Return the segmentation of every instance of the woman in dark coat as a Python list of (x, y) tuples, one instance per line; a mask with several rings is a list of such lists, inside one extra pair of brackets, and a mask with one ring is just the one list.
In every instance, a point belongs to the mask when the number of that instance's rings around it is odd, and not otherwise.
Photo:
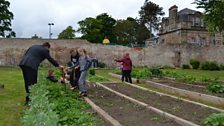
[(132, 60), (130, 58), (129, 53), (127, 53), (122, 57), (124, 58), (119, 59), (115, 59), (116, 62), (121, 62), (122, 64), (123, 75), (124, 75), (126, 83), (127, 82), (132, 83), (131, 75), (132, 67)]
[[(72, 90), (78, 87), (78, 82), (80, 75), (80, 68), (78, 67), (76, 68), (72, 68), (72, 70), (70, 76), (70, 80), (71, 88)], [(73, 65), (78, 63), (80, 55), (79, 54), (77, 50), (78, 49), (71, 49), (70, 53), (71, 55), (70, 59)]]

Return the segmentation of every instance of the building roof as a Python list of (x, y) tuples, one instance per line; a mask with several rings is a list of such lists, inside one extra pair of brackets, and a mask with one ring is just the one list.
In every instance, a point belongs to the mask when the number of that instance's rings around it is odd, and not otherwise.
[(201, 12), (193, 10), (187, 8), (180, 10), (178, 13), (178, 15), (186, 15), (198, 13), (202, 13)]

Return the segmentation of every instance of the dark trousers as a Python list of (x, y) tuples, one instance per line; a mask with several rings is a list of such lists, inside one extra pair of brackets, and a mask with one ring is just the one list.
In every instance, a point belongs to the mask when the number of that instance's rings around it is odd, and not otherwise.
[[(76, 68), (78, 69), (72, 69), (70, 76), (70, 83), (72, 87), (77, 87), (78, 85), (78, 81), (80, 77), (80, 72), (81, 74), (80, 69), (81, 68)], [(75, 78), (74, 76), (75, 73)]]
[(121, 70), (122, 74), (121, 79), (123, 83), (125, 77), (124, 72), (125, 71)]
[(25, 89), (27, 94), (26, 97), (26, 102), (30, 101), (29, 96), (30, 90), (29, 92), (29, 87), (34, 84), (37, 83), (37, 72), (38, 74), (37, 70), (35, 70), (29, 67), (24, 66), (20, 66), (22, 70), (24, 80), (25, 84)]
[(124, 75), (126, 83), (127, 82), (132, 83), (131, 74), (131, 70), (123, 70)]

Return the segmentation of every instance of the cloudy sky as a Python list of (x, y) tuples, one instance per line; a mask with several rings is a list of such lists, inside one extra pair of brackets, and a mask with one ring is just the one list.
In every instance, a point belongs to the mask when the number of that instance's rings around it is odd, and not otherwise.
[[(77, 22), (83, 20), (87, 17), (95, 17), (100, 14), (105, 13), (111, 16), (115, 19), (126, 19), (127, 17), (131, 17), (135, 18), (138, 17), (138, 12), (143, 4), (145, 0), (9, 0), (11, 4), (10, 9), (14, 15), (14, 19), (12, 22), (12, 27), (16, 34), (18, 38), (29, 38), (35, 34), (44, 38), (49, 38), (49, 27), (48, 23), (51, 22), (55, 24), (52, 27), (52, 34), (53, 32), (52, 38), (57, 38), (58, 34), (63, 30), (70, 25), (75, 29), (79, 28)], [(150, 0), (153, 2), (164, 8), (165, 16), (167, 16), (169, 7), (174, 6), (172, 5), (177, 5), (179, 10), (186, 8), (193, 9), (197, 10), (194, 4), (190, 4), (195, 0)]]

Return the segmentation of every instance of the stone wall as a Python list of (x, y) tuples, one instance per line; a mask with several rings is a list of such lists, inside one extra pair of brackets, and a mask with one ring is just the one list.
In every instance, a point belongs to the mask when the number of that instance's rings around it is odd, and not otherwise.
[(117, 65), (114, 61), (115, 58), (120, 58), (125, 52), (129, 52), (135, 66), (162, 66), (166, 65), (171, 66), (180, 66), (183, 64), (189, 63), (190, 58), (195, 58), (205, 62), (205, 60), (212, 61), (216, 61), (219, 63), (224, 63), (224, 57), (223, 59), (224, 50), (224, 46), (218, 45), (220, 46), (214, 46), (214, 45), (202, 47), (188, 44), (175, 44), (161, 45), (151, 46), (143, 49), (139, 48), (133, 48), (121, 46), (108, 45), (96, 44), (92, 44), (87, 41), (83, 40), (62, 40), (28, 39), (0, 39), (0, 66), (14, 66), (18, 64), (26, 50), (32, 45), (37, 44), (41, 44), (44, 42), (50, 42), (51, 46), (50, 52), (53, 58), (54, 58), (61, 64), (66, 64), (69, 60), (69, 56), (70, 58), (69, 52), (71, 48), (82, 47), (86, 49), (88, 53), (91, 57), (96, 57), (99, 61), (104, 63), (110, 66), (114, 67)]

